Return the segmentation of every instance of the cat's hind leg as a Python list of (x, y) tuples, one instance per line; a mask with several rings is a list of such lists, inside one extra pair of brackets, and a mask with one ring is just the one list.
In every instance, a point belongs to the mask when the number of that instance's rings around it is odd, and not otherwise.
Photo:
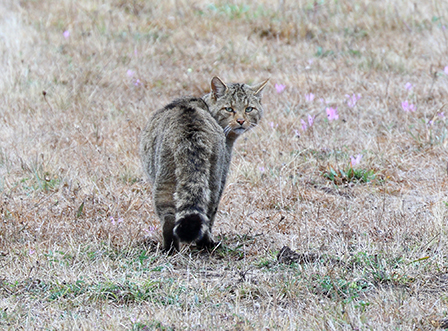
[(209, 224), (208, 228), (204, 233), (201, 239), (197, 240), (196, 244), (199, 249), (208, 248), (213, 248), (216, 244), (213, 237), (212, 232), (212, 228), (217, 210), (216, 202), (212, 201), (210, 204), (211, 208), (211, 213), (210, 211), (207, 215), (209, 219)]
[(170, 182), (165, 182), (159, 181), (154, 187), (154, 192), (153, 196), (156, 212), (162, 224), (163, 244), (164, 250), (171, 253), (175, 250), (179, 251), (179, 240), (174, 236), (173, 231), (175, 224), (175, 208), (173, 195), (174, 193), (174, 184)]
[(164, 250), (168, 252), (169, 253), (173, 253), (175, 249), (175, 251), (179, 251), (179, 242), (178, 238), (174, 236), (173, 231), (175, 224), (175, 218), (174, 214), (165, 214), (162, 221), (163, 227), (162, 232), (163, 230), (163, 239), (164, 243), (163, 244)]
[(196, 243), (197, 248), (200, 249), (208, 249), (213, 248), (216, 244), (210, 231), (208, 229), (206, 232), (205, 230), (203, 237), (199, 240)]

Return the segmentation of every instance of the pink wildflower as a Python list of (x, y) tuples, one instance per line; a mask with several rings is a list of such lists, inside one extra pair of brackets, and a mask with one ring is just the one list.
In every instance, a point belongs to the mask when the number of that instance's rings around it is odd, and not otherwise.
[(411, 83), (409, 82), (408, 81), (405, 85), (405, 89), (410, 91), (412, 88), (413, 87)]
[(351, 166), (353, 167), (358, 164), (361, 160), (363, 156), (362, 154), (358, 154), (356, 157), (352, 156), (350, 156), (351, 162)]
[(315, 117), (317, 116), (314, 116), (308, 115), (308, 123), (309, 127), (312, 127), (314, 123)]
[(151, 236), (155, 234), (156, 230), (157, 229), (153, 226), (149, 226), (149, 228), (147, 229), (142, 229), (148, 234), (146, 235)]
[(278, 94), (279, 92), (279, 94), (283, 92), (285, 90), (286, 86), (282, 84), (275, 84), (275, 87)]
[(63, 32), (63, 35), (65, 39), (68, 39), (70, 37), (70, 33), (69, 30), (67, 30)]
[(409, 102), (407, 100), (403, 102), (402, 101), (401, 105), (404, 111), (407, 112), (413, 112), (417, 109), (416, 108), (414, 104), (409, 104)]
[(337, 108), (327, 107), (326, 110), (327, 116), (329, 121), (336, 120), (340, 117), (339, 116), (337, 112)]
[(447, 76), (448, 74), (448, 67), (447, 65), (444, 69), (444, 72)]
[(114, 218), (114, 216), (113, 218), (111, 215), (110, 220), (112, 224), (113, 225), (117, 225), (117, 227), (119, 223), (123, 222), (123, 218), (119, 218), (116, 222)]
[(306, 122), (302, 119), (301, 118), (302, 130), (305, 131), (307, 130), (307, 126)]
[(305, 97), (306, 101), (309, 102), (313, 102), (313, 101), (315, 97), (316, 96), (312, 93), (308, 93), (310, 94), (306, 94)]
[(147, 229), (143, 229), (146, 233), (146, 237), (152, 238), (156, 237), (156, 227), (154, 226), (149, 226), (149, 228)]
[(353, 94), (352, 96), (348, 95), (345, 95), (348, 100), (347, 101), (347, 105), (351, 108), (353, 108), (361, 97), (361, 94), (356, 94), (358, 95)]

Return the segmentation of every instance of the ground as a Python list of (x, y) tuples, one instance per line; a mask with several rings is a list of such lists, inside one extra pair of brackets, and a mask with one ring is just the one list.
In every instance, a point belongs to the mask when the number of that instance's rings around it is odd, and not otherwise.
[[(0, 3), (0, 325), (1, 329), (146, 330), (427, 330), (448, 327), (448, 212), (447, 180), (448, 4), (444, 1), (422, 2), (394, 1), (215, 1), (71, 0), (50, 1), (14, 0)], [(244, 135), (236, 144), (230, 174), (213, 230), (220, 244), (211, 252), (196, 251), (195, 247), (184, 246), (182, 252), (169, 257), (161, 251), (160, 225), (153, 211), (150, 187), (143, 174), (138, 154), (138, 137), (150, 114), (178, 96), (207, 94), (212, 77), (217, 74), (225, 81), (253, 84), (271, 79), (262, 99), (266, 113), (260, 125)]]

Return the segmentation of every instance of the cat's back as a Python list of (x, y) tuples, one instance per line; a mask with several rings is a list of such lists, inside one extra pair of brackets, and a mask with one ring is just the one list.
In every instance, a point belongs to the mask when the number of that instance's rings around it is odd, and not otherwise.
[(212, 136), (219, 135), (223, 133), (222, 129), (213, 118), (209, 112), (207, 104), (200, 98), (186, 97), (175, 100), (163, 108), (156, 111), (151, 117), (142, 133), (141, 141), (144, 143), (149, 139), (159, 141), (167, 139), (171, 140), (186, 139), (193, 134), (202, 133), (207, 133)]
[(173, 157), (174, 151), (186, 144), (194, 144), (197, 148), (204, 149), (210, 153), (219, 151), (225, 148), (225, 138), (223, 130), (209, 112), (207, 104), (200, 98), (187, 97), (175, 100), (163, 108), (156, 111), (151, 117), (141, 135), (140, 142), (140, 152), (142, 159), (144, 168), (151, 180), (154, 180), (155, 173), (158, 167), (170, 167), (174, 161)]

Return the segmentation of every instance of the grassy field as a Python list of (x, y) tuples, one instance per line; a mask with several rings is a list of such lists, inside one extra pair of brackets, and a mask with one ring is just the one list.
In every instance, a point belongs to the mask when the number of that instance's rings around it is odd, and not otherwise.
[[(448, 98), (448, 1), (437, 1), (295, 1), (114, 0), (0, 1), (0, 330), (430, 330), (448, 327), (448, 206), (447, 146)], [(170, 257), (161, 252), (161, 231), (152, 206), (150, 188), (143, 175), (137, 149), (138, 136), (151, 113), (174, 98), (185, 95), (201, 96), (209, 91), (209, 82), (215, 74), (229, 82), (257, 83), (271, 78), (263, 100), (266, 112), (261, 124), (238, 141), (214, 231), (221, 244), (211, 253), (199, 252), (193, 247), (184, 247), (181, 253)], [(277, 255), (285, 245), (292, 250), (287, 258)]]

